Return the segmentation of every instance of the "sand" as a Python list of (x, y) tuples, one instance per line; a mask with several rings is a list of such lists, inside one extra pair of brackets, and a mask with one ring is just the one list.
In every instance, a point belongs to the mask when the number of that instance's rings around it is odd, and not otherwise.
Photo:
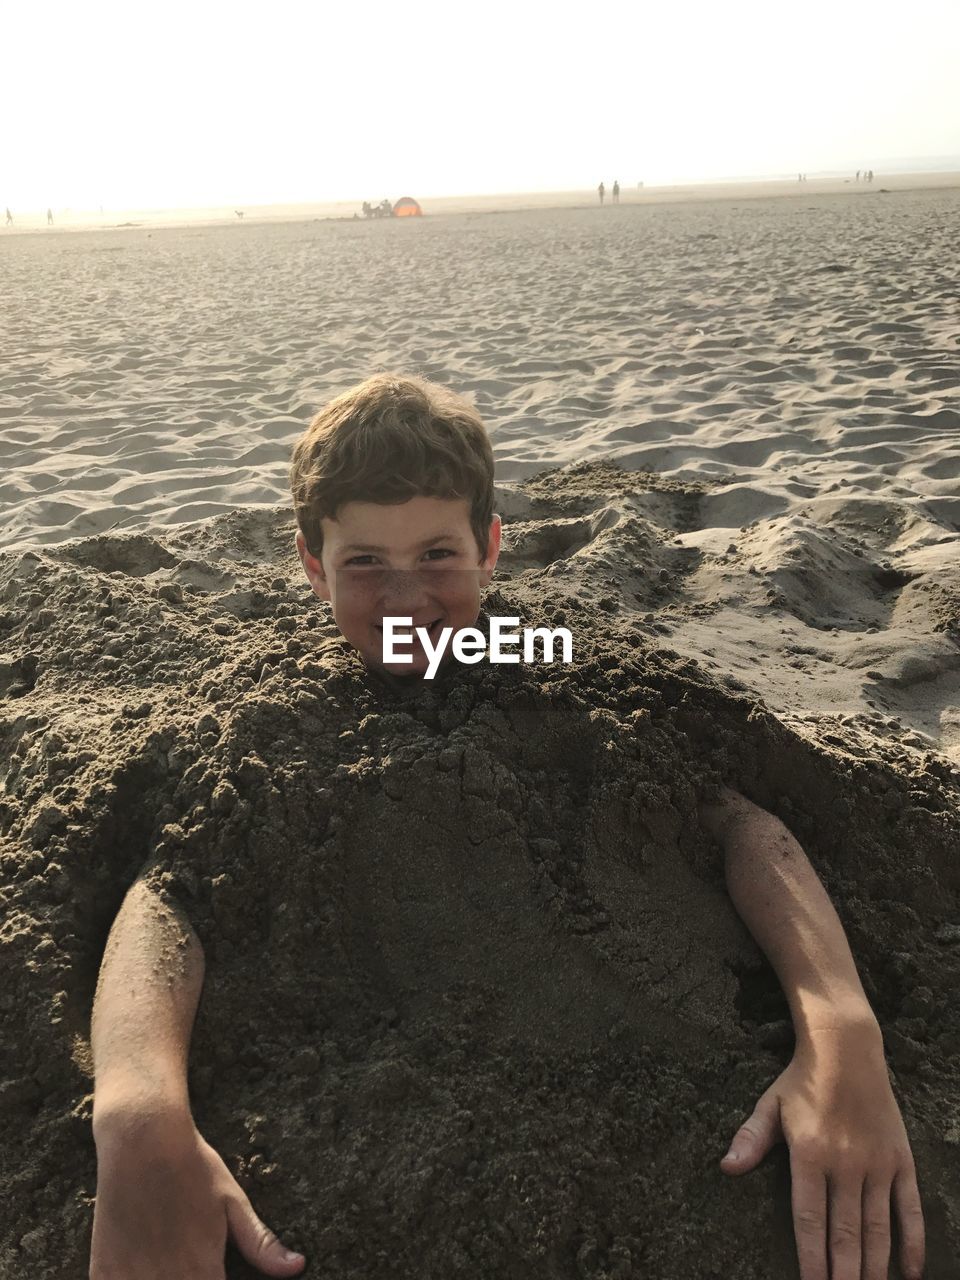
[[(778, 983), (724, 895), (720, 852), (696, 824), (695, 799), (724, 780), (780, 815), (801, 842), (834, 897), (879, 1021), (919, 1170), (932, 1278), (954, 1276), (960, 1245), (960, 591), (955, 287), (945, 268), (960, 192), (934, 191), (453, 218), (417, 224), (301, 225), (9, 239), (0, 260), (16, 351), (0, 373), (0, 876), (4, 954), (0, 1275), (84, 1276), (96, 1169), (90, 1132), (89, 1009), (106, 932), (127, 887), (144, 866), (188, 907), (209, 961), (190, 1065), (196, 1118), (272, 1227), (307, 1252), (318, 1275), (785, 1278), (795, 1274), (785, 1148), (738, 1181), (717, 1169), (729, 1138), (791, 1053)], [(378, 367), (414, 370), (474, 393), (493, 437), (507, 542), (486, 610), (572, 628), (573, 667), (461, 668), (414, 692), (366, 673), (310, 590), (296, 556), (284, 475), (290, 446), (318, 403)]]

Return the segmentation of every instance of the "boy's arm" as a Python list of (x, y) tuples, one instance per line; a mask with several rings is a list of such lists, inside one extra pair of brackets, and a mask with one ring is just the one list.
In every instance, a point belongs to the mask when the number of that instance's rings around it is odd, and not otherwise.
[(889, 1081), (880, 1029), (863, 989), (842, 925), (824, 888), (799, 843), (780, 820), (736, 792), (724, 788), (720, 804), (699, 806), (700, 819), (724, 848), (726, 885), (737, 911), (776, 971), (790, 1006), (797, 1038), (793, 1061), (758, 1102), (755, 1111), (737, 1133), (721, 1166), (726, 1173), (748, 1172), (782, 1136), (790, 1146), (793, 1212), (803, 1280), (825, 1280), (828, 1274), (874, 1277), (886, 1277), (890, 1243), (890, 1196), (893, 1191), (899, 1220), (901, 1266), (907, 1279), (922, 1275), (924, 1251), (923, 1217), (908, 1138)]
[(130, 889), (111, 930), (104, 953), (92, 1015), (91, 1037), (95, 1082), (93, 1118), (94, 1136), (136, 1114), (145, 1118), (158, 1114), (188, 1124), (190, 1116), (187, 1076), (189, 1042), (204, 977), (204, 951), (190, 925), (140, 879)]
[(778, 818), (738, 793), (725, 788), (721, 805), (700, 805), (700, 820), (724, 848), (726, 885), (736, 909), (777, 974), (789, 1003), (798, 1041), (807, 1040), (819, 1030), (849, 1028), (860, 1032), (864, 1039), (880, 1040), (880, 1029), (865, 994), (839, 918), (823, 886), (798, 842)]
[(93, 1121), (98, 1168), (90, 1270), (91, 1280), (153, 1280), (158, 1275), (222, 1277), (225, 1245), (229, 1236), (249, 1263), (272, 1276), (296, 1276), (304, 1265), (303, 1256), (286, 1251), (274, 1234), (262, 1223), (219, 1155), (200, 1136), (191, 1117), (187, 1079), (189, 1043), (204, 976), (204, 957), (198, 938), (186, 918), (169, 906), (141, 879), (131, 888), (112, 927), (105, 951), (93, 1008), (91, 1035), (95, 1078)]

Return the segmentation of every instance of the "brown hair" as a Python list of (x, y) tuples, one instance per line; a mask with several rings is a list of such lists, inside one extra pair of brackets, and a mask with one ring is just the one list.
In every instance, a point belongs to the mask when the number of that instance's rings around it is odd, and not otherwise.
[(474, 406), (445, 387), (413, 375), (378, 373), (333, 399), (316, 414), (294, 448), (290, 469), (290, 485), (297, 524), (312, 555), (319, 558), (323, 542), (321, 518), (334, 518), (341, 506), (352, 500), (396, 504), (417, 496), (470, 499), (470, 524), (482, 556), (486, 553), (493, 510), (494, 460), (489, 437)]

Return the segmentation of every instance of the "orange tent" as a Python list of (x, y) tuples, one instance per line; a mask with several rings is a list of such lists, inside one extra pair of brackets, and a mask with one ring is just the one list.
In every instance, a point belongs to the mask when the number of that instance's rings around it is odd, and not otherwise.
[(393, 216), (401, 217), (414, 216), (423, 216), (423, 212), (418, 202), (414, 199), (410, 197), (401, 197), (393, 207)]

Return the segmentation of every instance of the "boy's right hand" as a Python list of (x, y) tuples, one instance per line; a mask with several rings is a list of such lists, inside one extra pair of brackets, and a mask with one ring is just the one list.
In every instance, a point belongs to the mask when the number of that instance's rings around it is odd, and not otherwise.
[(248, 1199), (216, 1151), (201, 1137), (188, 1113), (185, 1117), (113, 1118), (97, 1130), (98, 1175), (89, 1280), (223, 1280), (225, 1273), (225, 1249), (228, 1236), (249, 1264), (271, 1277), (295, 1277), (306, 1263), (302, 1255), (290, 1253), (257, 1216)]

